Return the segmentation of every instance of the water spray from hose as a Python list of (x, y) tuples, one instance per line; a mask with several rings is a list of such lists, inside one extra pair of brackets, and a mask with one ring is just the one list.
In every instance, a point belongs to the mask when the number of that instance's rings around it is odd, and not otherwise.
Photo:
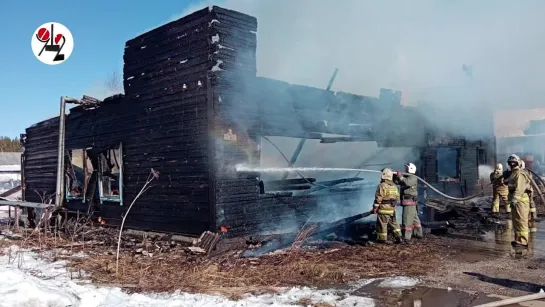
[(254, 172), (273, 173), (296, 172), (309, 172), (318, 171), (343, 172), (350, 171), (365, 172), (382, 173), (379, 171), (375, 170), (352, 168), (333, 168), (311, 167), (278, 167), (262, 168), (258, 167), (254, 168), (255, 167), (249, 167), (242, 165), (237, 165), (234, 169), (238, 172)]
[[(362, 172), (381, 173), (380, 171), (367, 169), (349, 168), (329, 168), (307, 167), (293, 167), (289, 160), (278, 147), (277, 145), (268, 138), (264, 136), (261, 137), (269, 142), (281, 155), (285, 159), (289, 166), (288, 168), (253, 168), (240, 165), (236, 166), (236, 171), (255, 172), (288, 172), (292, 171), (296, 173), (309, 184), (326, 188), (330, 188), (330, 187), (311, 182), (303, 175), (300, 173), (306, 171), (353, 171)], [(469, 196), (461, 198), (455, 197), (445, 194), (423, 179), (413, 174), (406, 173), (402, 173), (403, 175), (414, 176), (421, 182), (435, 192), (445, 198), (456, 201), (467, 201), (481, 196), (482, 192)], [(486, 187), (493, 185), (490, 182)]]

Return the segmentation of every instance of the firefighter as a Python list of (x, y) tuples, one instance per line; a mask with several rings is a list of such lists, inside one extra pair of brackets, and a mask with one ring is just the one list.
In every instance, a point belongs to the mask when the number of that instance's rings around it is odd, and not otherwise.
[(504, 181), (503, 170), (503, 165), (500, 163), (498, 163), (494, 171), (490, 175), (490, 180), (492, 184), (493, 188), (493, 194), (492, 213), (495, 214), (499, 213), (500, 205), (500, 200), (502, 201), (505, 207), (505, 211), (510, 214), (511, 210), (510, 205), (508, 202), (508, 188)]
[(403, 209), (402, 214), (402, 232), (404, 233), (403, 238), (408, 241), (413, 237), (419, 239), (423, 237), (422, 227), (418, 215), (418, 179), (414, 175), (416, 172), (416, 166), (412, 163), (407, 163), (405, 166), (405, 172), (411, 175), (404, 175), (398, 171), (393, 181), (401, 187), (401, 204)]
[[(537, 232), (537, 226), (535, 220), (537, 217), (537, 213), (535, 205), (535, 203), (533, 200), (533, 188), (531, 184), (528, 187), (527, 193), (529, 194), (530, 203), (529, 224), (529, 233), (533, 233)], [(532, 174), (526, 169), (524, 160), (521, 160), (521, 171), (525, 171), (527, 175), (530, 179), (532, 178)]]
[(386, 168), (381, 171), (381, 181), (376, 190), (374, 203), (373, 206), (373, 213), (378, 215), (376, 224), (377, 232), (377, 241), (381, 243), (387, 243), (388, 227), (393, 228), (393, 233), (397, 243), (402, 243), (401, 235), (401, 231), (395, 215), (395, 209), (396, 203), (398, 203), (400, 199), (399, 193), (397, 187), (393, 182), (393, 170)]
[(509, 193), (508, 198), (512, 207), (512, 219), (515, 235), (515, 239), (512, 244), (517, 254), (528, 248), (528, 238), (529, 234), (528, 219), (530, 212), (530, 200), (528, 192), (528, 188), (530, 185), (530, 179), (528, 176), (526, 171), (521, 171), (521, 159), (516, 155), (514, 154), (509, 157), (507, 162), (511, 170), (511, 174), (508, 180), (508, 187)]

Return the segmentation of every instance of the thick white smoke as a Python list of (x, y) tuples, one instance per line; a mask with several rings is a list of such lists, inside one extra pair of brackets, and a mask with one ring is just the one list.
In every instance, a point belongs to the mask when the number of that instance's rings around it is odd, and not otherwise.
[(377, 96), (380, 87), (404, 90), (404, 98), (412, 104), (422, 99), (473, 107), (477, 104), (495, 108), (519, 108), (523, 106), (539, 106), (543, 104), (541, 97), (545, 96), (545, 57), (545, 42), (542, 38), (542, 30), (545, 26), (542, 14), (545, 10), (545, 2), (537, 0), (519, 1), (468, 1), (377, 1), (355, 0), (336, 1), (316, 0), (277, 0), (273, 1), (224, 0), (201, 2), (174, 17), (178, 18), (204, 6), (214, 4), (244, 12), (258, 18), (258, 75), (321, 88), (325, 86), (334, 68), (338, 67), (340, 72), (333, 88), (353, 93)]
[[(476, 136), (492, 133), (492, 124), (489, 120), (495, 111), (508, 109), (543, 106), (542, 97), (545, 97), (545, 42), (543, 38), (545, 2), (537, 0), (520, 1), (494, 0), (472, 1), (468, 0), (452, 1), (387, 1), (353, 0), (334, 1), (318, 0), (220, 0), (199, 2), (171, 19), (177, 19), (205, 6), (217, 5), (249, 14), (258, 18), (258, 38), (257, 61), (258, 75), (303, 85), (325, 88), (334, 68), (340, 68), (332, 90), (378, 97), (379, 88), (390, 88), (403, 91), (403, 104), (414, 105), (421, 101), (427, 101), (440, 108), (427, 114), (434, 124), (451, 131)], [(307, 141), (297, 166), (353, 167), (374, 156), (368, 163), (390, 163), (389, 167), (400, 168), (406, 162), (417, 158), (411, 149), (393, 148), (383, 152), (372, 143), (356, 144), (320, 144), (316, 141)], [(268, 143), (262, 142), (262, 166), (286, 166), (285, 162)], [(299, 140), (274, 138), (275, 142), (289, 158)], [(363, 174), (368, 179), (379, 180), (368, 174)]]

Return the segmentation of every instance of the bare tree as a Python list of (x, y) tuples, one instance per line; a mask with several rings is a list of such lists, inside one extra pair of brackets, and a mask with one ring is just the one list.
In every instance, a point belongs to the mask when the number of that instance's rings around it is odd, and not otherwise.
[(148, 189), (152, 187), (150, 184), (154, 179), (158, 179), (159, 177), (159, 172), (154, 170), (153, 168), (152, 168), (144, 185), (137, 195), (135, 197), (127, 209), (125, 213), (122, 217), (122, 221), (120, 227), (117, 246), (116, 259), (116, 276), (118, 276), (119, 258), (122, 233), (125, 221), (129, 212), (134, 204), (142, 194), (144, 194)]
[(124, 90), (123, 85), (122, 79), (122, 75), (118, 70), (114, 70), (108, 77), (105, 82), (105, 87), (108, 93), (115, 94), (123, 93)]

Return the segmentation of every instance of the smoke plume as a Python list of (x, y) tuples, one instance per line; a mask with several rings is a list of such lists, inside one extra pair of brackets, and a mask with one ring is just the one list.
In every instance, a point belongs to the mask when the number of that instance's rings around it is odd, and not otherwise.
[[(421, 108), (429, 124), (471, 139), (493, 134), (493, 114), (496, 110), (539, 106), (545, 94), (545, 75), (545, 44), (541, 32), (545, 25), (542, 13), (545, 9), (545, 2), (536, 0), (520, 1), (434, 1), (428, 0), (412, 2), (351, 0), (337, 1), (313, 0), (286, 0), (264, 1), (242, 0), (201, 1), (171, 19), (177, 19), (205, 6), (217, 5), (258, 17), (257, 76), (276, 79), (295, 84), (324, 88), (335, 68), (339, 68), (339, 73), (331, 90), (376, 97), (381, 87), (403, 91), (402, 104), (414, 106), (426, 102), (428, 106)], [(309, 139), (297, 161), (296, 166), (345, 167), (362, 167), (380, 169), (386, 166), (401, 170), (405, 162), (419, 159), (411, 148), (379, 148), (373, 142), (324, 144)], [(261, 166), (284, 167), (288, 164), (269, 143), (262, 142)], [(289, 159), (298, 144), (298, 139), (271, 138)], [(356, 174), (322, 173), (305, 174), (323, 180), (350, 177)], [(367, 179), (378, 183), (378, 175), (360, 174)], [(278, 174), (265, 174), (263, 180), (280, 179)]]
[(545, 42), (541, 38), (541, 30), (545, 25), (541, 12), (545, 10), (545, 3), (537, 0), (529, 0), (522, 3), (510, 1), (470, 1), (440, 2), (428, 0), (408, 3), (400, 1), (366, 1), (350, 0), (334, 2), (322, 0), (281, 0), (273, 1), (226, 0), (222, 1), (202, 1), (176, 17), (213, 3), (258, 17), (258, 75), (323, 89), (335, 67), (341, 70), (333, 89), (374, 96), (380, 88), (392, 88), (403, 90), (407, 103), (415, 103), (419, 100), (437, 101), (442, 104), (461, 103), (468, 107), (477, 104), (495, 108), (520, 107), (520, 103), (530, 106), (538, 106), (545, 93), (544, 80), (545, 60), (542, 55), (545, 50)]

